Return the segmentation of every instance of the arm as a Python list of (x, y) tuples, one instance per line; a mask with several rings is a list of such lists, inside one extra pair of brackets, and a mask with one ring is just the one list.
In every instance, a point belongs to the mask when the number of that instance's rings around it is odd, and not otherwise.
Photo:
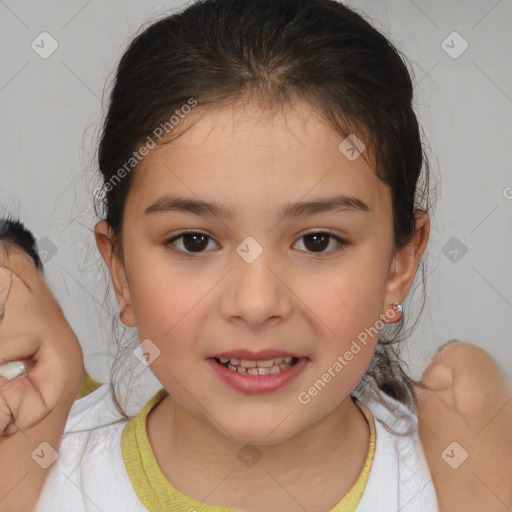
[(0, 322), (0, 364), (12, 360), (27, 359), (31, 361), (28, 372), (10, 380), (0, 379), (0, 425), (3, 432), (0, 438), (0, 510), (7, 512), (23, 512), (33, 510), (51, 466), (43, 467), (54, 451), (58, 451), (69, 411), (79, 392), (84, 376), (82, 351), (76, 337), (48, 286), (40, 269), (36, 267), (34, 259), (21, 249), (0, 240), (0, 289), (1, 305), (5, 306), (4, 316)]
[(496, 362), (482, 349), (469, 343), (461, 341), (448, 345), (435, 355), (422, 376), (422, 381), (431, 389), (425, 390), (417, 388), (418, 402), (419, 433), (435, 486), (441, 512), (468, 512), (484, 510), (488, 512), (504, 512), (512, 509), (512, 391)]

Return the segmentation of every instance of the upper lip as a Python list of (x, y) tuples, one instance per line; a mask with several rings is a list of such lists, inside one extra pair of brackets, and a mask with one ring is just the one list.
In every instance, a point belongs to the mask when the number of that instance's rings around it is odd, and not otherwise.
[(298, 354), (293, 353), (285, 351), (275, 350), (266, 350), (255, 352), (243, 349), (239, 349), (215, 354), (209, 357), (218, 358), (225, 357), (230, 358), (234, 358), (252, 360), (267, 360), (274, 359), (280, 357), (294, 357), (298, 358), (305, 357)]

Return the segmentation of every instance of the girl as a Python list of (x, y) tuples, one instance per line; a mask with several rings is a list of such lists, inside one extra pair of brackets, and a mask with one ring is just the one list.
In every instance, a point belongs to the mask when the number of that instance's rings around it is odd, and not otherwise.
[[(6, 381), (0, 376), (0, 422), (4, 435), (0, 439), (0, 500), (3, 511), (32, 511), (53, 458), (53, 449), (58, 450), (67, 415), (82, 383), (79, 398), (98, 385), (86, 374), (83, 381), (83, 361), (81, 349), (59, 306), (45, 282), (41, 261), (36, 252), (33, 238), (20, 222), (0, 222), (0, 288), (2, 304), (0, 327), (0, 344), (1, 360), (22, 358), (30, 355), (29, 373)], [(442, 510), (458, 511), (485, 510), (501, 510), (505, 502), (512, 502), (510, 479), (512, 472), (512, 411), (503, 406), (511, 401), (512, 395), (496, 363), (481, 349), (469, 343), (452, 341), (440, 348), (421, 378), (428, 384), (428, 392), (418, 389), (418, 412), (420, 423), (420, 435), (432, 473), (436, 475), (435, 482)], [(438, 455), (453, 440), (454, 435), (466, 447), (471, 447), (471, 457), (455, 472)], [(5, 434), (4, 410), (8, 413), (5, 419), (10, 419), (15, 411), (16, 421), (11, 435)], [(5, 369), (15, 362), (0, 365), (0, 373), (5, 375)], [(486, 483), (475, 481), (475, 476), (492, 484), (492, 490)], [(23, 493), (17, 492), (22, 484)]]
[[(151, 369), (163, 386), (133, 419), (125, 416), (121, 403), (105, 384), (72, 405), (56, 460), (50, 442), (32, 455), (50, 470), (35, 511), (84, 510), (229, 510), (438, 511), (434, 484), (419, 438), (414, 383), (402, 370), (394, 347), (402, 338), (387, 327), (404, 322), (403, 302), (412, 285), (429, 237), (427, 170), (423, 190), (419, 177), (424, 161), (417, 121), (412, 108), (412, 84), (404, 63), (390, 43), (358, 15), (337, 2), (327, 0), (293, 1), (205, 0), (152, 25), (133, 41), (120, 62), (99, 150), (99, 164), (105, 185), (94, 193), (103, 203), (105, 218), (95, 225), (96, 242), (110, 272), (123, 324), (136, 328), (141, 344), (133, 354)], [(37, 364), (28, 375), (38, 379)]]

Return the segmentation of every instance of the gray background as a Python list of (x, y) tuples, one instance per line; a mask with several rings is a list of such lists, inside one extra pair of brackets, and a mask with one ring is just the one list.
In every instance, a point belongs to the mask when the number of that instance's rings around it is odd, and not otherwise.
[[(489, 351), (512, 380), (512, 133), (512, 30), (512, 1), (352, 0), (348, 4), (363, 14), (406, 55), (413, 70), (416, 87), (416, 107), (430, 150), (432, 185), (438, 192), (432, 217), (432, 230), (427, 253), (427, 300), (422, 315), (402, 354), (413, 376), (418, 378), (434, 349), (452, 337), (472, 342)], [(92, 191), (99, 183), (95, 165), (95, 151), (107, 93), (114, 69), (127, 43), (142, 24), (177, 9), (183, 2), (137, 0), (105, 2), (57, 0), (47, 2), (0, 0), (1, 39), (0, 102), (2, 112), (0, 186), (0, 215), (9, 212), (19, 216), (36, 235), (40, 248), (46, 251), (46, 276), (83, 347), (86, 367), (94, 378), (107, 381), (112, 338), (109, 306), (117, 310), (113, 292), (106, 293), (106, 272), (93, 238), (94, 215)], [(421, 287), (406, 300), (407, 316), (415, 318), (421, 304)], [(142, 373), (152, 384), (142, 392), (147, 396), (160, 386), (145, 367)], [(49, 33), (59, 46), (48, 58), (42, 58), (31, 45), (44, 55), (54, 43), (43, 32)], [(136, 330), (123, 329), (125, 339), (133, 339)], [(452, 32), (457, 31), (469, 46), (460, 56), (463, 40)]]

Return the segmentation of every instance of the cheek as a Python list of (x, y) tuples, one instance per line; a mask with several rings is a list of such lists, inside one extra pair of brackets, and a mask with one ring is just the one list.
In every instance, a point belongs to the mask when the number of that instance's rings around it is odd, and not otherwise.
[(378, 336), (382, 325), (379, 314), (384, 313), (383, 307), (386, 285), (386, 275), (382, 261), (378, 262), (373, 258), (363, 257), (352, 260), (347, 260), (345, 265), (341, 265), (327, 276), (317, 280), (315, 286), (310, 281), (302, 292), (307, 299), (306, 304), (313, 312), (314, 322), (318, 327), (317, 338), (323, 340), (322, 346), (318, 347), (317, 355), (322, 372), (329, 370), (338, 377), (332, 379), (334, 388), (347, 386), (351, 390), (362, 377), (371, 361), (378, 341)]
[(135, 279), (131, 280), (131, 286), (130, 290), (135, 319), (140, 338), (148, 338), (162, 341), (171, 330), (187, 312), (187, 300), (177, 281), (165, 277), (155, 269), (154, 272), (139, 272)]
[(187, 382), (190, 378), (190, 369), (198, 363), (198, 354), (203, 354), (198, 344), (201, 339), (201, 326), (204, 322), (202, 315), (203, 309), (214, 306), (208, 304), (205, 296), (212, 286), (206, 279), (194, 279), (186, 275), (164, 275), (169, 271), (163, 268), (161, 273), (154, 266), (152, 273), (140, 274), (132, 285), (134, 290), (134, 311), (139, 340), (150, 340), (149, 345), (158, 355), (151, 364), (151, 370), (159, 381), (179, 399), (182, 389), (176, 386), (176, 382)]
[(358, 269), (353, 266), (344, 268), (340, 266), (338, 271), (334, 271), (329, 275), (315, 281), (306, 283), (302, 295), (307, 298), (306, 303), (320, 319), (338, 335), (353, 334), (353, 328), (363, 329), (373, 324), (379, 319), (385, 294), (385, 274), (367, 266)]

